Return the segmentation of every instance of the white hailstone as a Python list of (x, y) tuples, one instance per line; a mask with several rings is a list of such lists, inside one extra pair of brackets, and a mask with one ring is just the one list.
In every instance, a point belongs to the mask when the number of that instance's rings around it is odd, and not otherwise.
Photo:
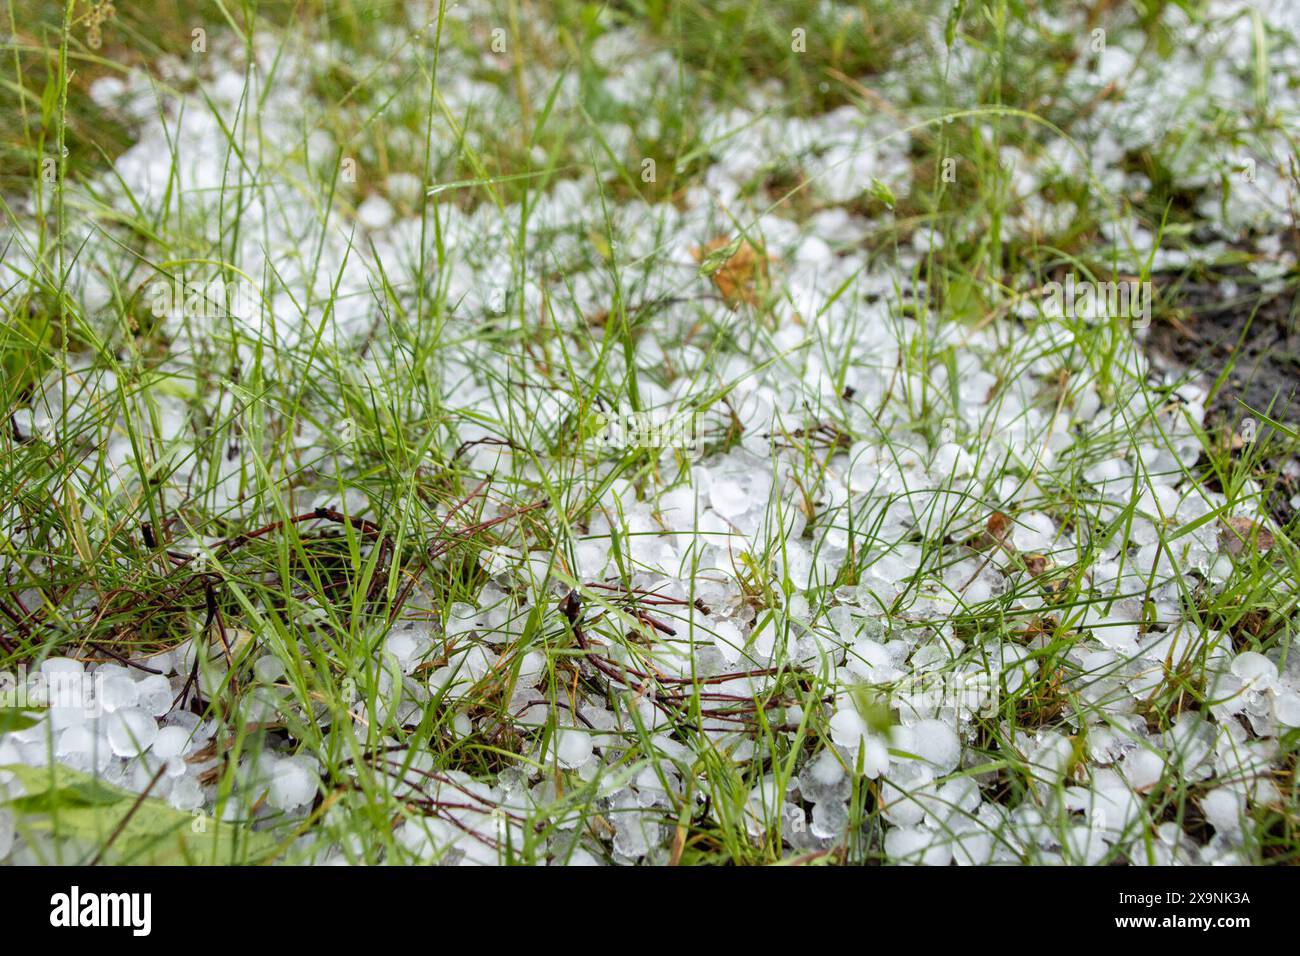
[(854, 642), (847, 656), (847, 667), (851, 672), (869, 683), (886, 683), (894, 678), (896, 670), (892, 665), (890, 654), (884, 645), (872, 640), (866, 639)]
[(805, 850), (813, 848), (818, 845), (817, 841), (811, 833), (809, 827), (810, 822), (808, 813), (800, 806), (794, 803), (786, 803), (782, 805), (781, 816), (781, 834), (786, 843), (795, 850)]
[(955, 769), (960, 759), (961, 749), (960, 741), (955, 731), (945, 723), (935, 718), (919, 722), (911, 728), (913, 734), (912, 752), (935, 767), (939, 773), (947, 773)]
[(153, 756), (165, 759), (182, 756), (188, 748), (190, 740), (190, 732), (180, 726), (170, 725), (160, 729), (151, 751)]
[(261, 657), (254, 662), (253, 669), (255, 678), (260, 682), (267, 684), (273, 684), (280, 680), (285, 674), (285, 668), (283, 663), (278, 657), (269, 654)]
[(1032, 553), (1049, 551), (1056, 537), (1056, 528), (1051, 518), (1040, 512), (1027, 512), (1016, 517), (1012, 527), (1011, 536), (1018, 550)]
[[(130, 763), (129, 789), (136, 792), (142, 792), (148, 787), (160, 770), (171, 770), (165, 763), (154, 760), (150, 754)], [(177, 773), (164, 773), (154, 785), (151, 795), (163, 800), (169, 794)]]
[(556, 760), (563, 767), (571, 769), (576, 768), (585, 763), (593, 755), (593, 745), (591, 735), (583, 731), (572, 729), (562, 729), (557, 731), (553, 743)]
[(9, 810), (0, 808), (0, 862), (7, 860), (12, 852), (15, 840), (15, 826), (13, 814)]
[(1242, 827), (1242, 819), (1246, 810), (1244, 795), (1240, 791), (1223, 785), (1202, 796), (1200, 803), (1206, 819), (1218, 834), (1229, 836), (1240, 834)]
[(854, 751), (858, 749), (862, 742), (869, 732), (866, 723), (858, 712), (848, 704), (840, 708), (831, 718), (829, 724), (832, 741), (838, 745)]
[(921, 823), (925, 816), (927, 804), (934, 797), (933, 774), (926, 767), (914, 762), (900, 764), (892, 778), (882, 785), (880, 793), (881, 808), (886, 819), (897, 826), (913, 826)]
[(585, 539), (576, 543), (574, 547), (575, 557), (575, 562), (579, 571), (584, 578), (602, 578), (612, 558), (611, 551), (607, 540)]
[(194, 776), (185, 776), (175, 781), (167, 800), (173, 808), (184, 811), (193, 811), (202, 805), (203, 799), (202, 787)]
[(175, 655), (170, 651), (148, 657), (144, 661), (145, 664), (155, 669), (166, 676), (176, 673)]
[(944, 784), (938, 788), (936, 800), (932, 801), (927, 815), (930, 822), (937, 826), (963, 826), (970, 822), (970, 817), (980, 806), (981, 799), (978, 782), (970, 777), (958, 777)]
[(908, 865), (945, 866), (952, 861), (952, 849), (945, 835), (923, 827), (915, 826), (889, 828), (885, 835), (885, 853), (893, 863)]
[(832, 800), (827, 800), (814, 804), (811, 815), (810, 832), (815, 836), (822, 839), (833, 839), (843, 837), (849, 824), (849, 811), (846, 803)]
[(658, 824), (652, 816), (643, 812), (636, 803), (635, 797), (629, 790), (623, 789), (611, 799), (611, 812), (610, 817), (615, 829), (613, 846), (616, 853), (628, 859), (635, 859), (645, 855), (650, 849), (650, 831), (658, 829)]
[(1078, 824), (1067, 827), (1064, 834), (1064, 849), (1067, 853), (1067, 862), (1076, 865), (1094, 866), (1100, 864), (1106, 857), (1109, 851), (1101, 829), (1085, 824)]
[(101, 772), (106, 768), (112, 757), (112, 753), (106, 741), (99, 738), (91, 728), (83, 724), (67, 728), (60, 734), (53, 754), (58, 760), (79, 771), (88, 772), (95, 770)]
[(156, 720), (151, 716), (137, 709), (122, 709), (109, 714), (105, 721), (107, 730), (108, 740), (114, 754), (121, 757), (136, 757), (148, 750), (156, 740), (159, 731)]
[(814, 265), (830, 263), (834, 259), (834, 254), (830, 246), (816, 234), (808, 234), (803, 237), (793, 255), (794, 259), (801, 263)]
[(1166, 744), (1170, 753), (1170, 764), (1176, 767), (1181, 774), (1193, 780), (1203, 780), (1211, 774), (1212, 768), (1207, 761), (1214, 749), (1216, 738), (1214, 727), (1197, 713), (1188, 711), (1181, 714), (1166, 734)]
[(824, 749), (804, 767), (799, 776), (799, 787), (803, 798), (813, 803), (830, 802), (842, 802), (850, 797), (852, 785), (838, 756), (833, 750)]
[(537, 686), (546, 670), (546, 656), (539, 651), (534, 650), (526, 653), (521, 660), (519, 666), (518, 687), (532, 688)]
[(429, 689), (435, 693), (439, 693), (448, 688), (463, 688), (473, 684), (480, 680), (492, 669), (495, 659), (491, 652), (482, 646), (475, 644), (463, 653), (454, 656), (449, 664), (434, 671), (429, 680)]
[(385, 650), (396, 659), (403, 674), (409, 675), (413, 672), (430, 646), (430, 640), (423, 630), (414, 628), (404, 628), (391, 631), (385, 640)]
[(637, 775), (634, 782), (637, 790), (637, 801), (640, 806), (647, 808), (657, 805), (667, 805), (667, 796), (660, 779), (659, 773), (654, 766), (646, 766)]
[(385, 189), (389, 197), (396, 201), (411, 205), (418, 204), (424, 192), (423, 184), (420, 178), (412, 173), (404, 172), (393, 172), (385, 180)]
[(135, 707), (139, 700), (139, 689), (135, 682), (126, 674), (119, 672), (104, 673), (104, 669), (100, 670), (101, 677), (97, 674), (97, 683), (100, 701), (105, 710), (111, 712)]
[(1197, 862), (1195, 845), (1175, 822), (1167, 822), (1159, 825), (1155, 832), (1156, 838), (1151, 847), (1152, 852), (1149, 858), (1140, 851), (1133, 858), (1132, 862), (1139, 864), (1151, 863), (1158, 866), (1181, 865), (1193, 865)]
[(200, 660), (198, 669), (197, 684), (202, 695), (210, 699), (223, 692), (229, 669), (227, 659), (223, 656), (215, 660), (205, 658)]
[(1111, 614), (1091, 626), (1093, 636), (1106, 647), (1116, 651), (1126, 652), (1136, 650), (1139, 633), (1138, 623)]
[(1003, 643), (1000, 648), (1003, 667), (1001, 677), (1009, 694), (1015, 694), (1038, 669), (1038, 662), (1030, 658), (1031, 650), (1027, 647), (1010, 643)]
[(154, 717), (162, 717), (168, 713), (175, 698), (169, 679), (162, 674), (151, 674), (146, 676), (137, 683), (138, 698), (137, 705), (140, 709)]
[(384, 229), (392, 223), (395, 214), (392, 205), (380, 195), (372, 195), (362, 202), (356, 210), (356, 217), (359, 223), (368, 229), (375, 230)]
[(953, 442), (948, 442), (941, 445), (936, 449), (931, 467), (932, 473), (941, 478), (949, 476), (959, 478), (965, 477), (971, 474), (974, 462), (970, 454), (961, 446)]
[[(693, 751), (685, 745), (663, 734), (659, 734), (654, 737), (652, 742), (656, 751), (680, 767), (689, 768), (693, 762)], [(602, 709), (596, 708), (587, 709), (586, 714), (593, 724), (604, 729), (613, 729), (617, 726), (614, 715)]]
[(585, 849), (580, 847), (575, 847), (567, 856), (565, 860), (565, 865), (577, 867), (592, 867), (601, 866), (602, 864), (594, 855)]
[(738, 663), (744, 650), (745, 640), (736, 624), (732, 620), (724, 618), (716, 622), (713, 626), (712, 642), (728, 665), (734, 665)]
[(1163, 776), (1165, 765), (1163, 757), (1151, 750), (1141, 748), (1129, 753), (1123, 760), (1122, 767), (1127, 782), (1135, 790), (1141, 792), (1155, 785)]
[(628, 859), (637, 859), (646, 855), (650, 848), (650, 842), (647, 832), (650, 826), (655, 826), (648, 817), (639, 811), (633, 812), (624, 810), (614, 818), (615, 835), (613, 841), (613, 848), (618, 855)]
[(1029, 772), (1037, 779), (1046, 783), (1055, 784), (1062, 776), (1068, 767), (1074, 751), (1071, 741), (1062, 734), (1054, 730), (1046, 730), (1039, 733), (1024, 749)]
[(396, 841), (401, 847), (413, 856), (422, 860), (433, 856), (441, 841), (439, 837), (444, 825), (442, 821), (425, 819), (409, 820), (396, 829), (393, 834)]
[(875, 779), (879, 777), (888, 770), (890, 762), (890, 756), (887, 743), (879, 737), (874, 735), (865, 738), (859, 757), (863, 775), (868, 778)]
[(1227, 718), (1240, 713), (1246, 708), (1248, 695), (1243, 689), (1243, 683), (1239, 678), (1224, 669), (1211, 669), (1207, 687), (1207, 697), (1214, 701), (1210, 708), (1215, 717), (1222, 722)]
[(61, 657), (52, 657), (45, 660), (40, 666), (40, 672), (50, 681), (56, 680), (59, 675), (76, 675), (84, 673), (84, 663), (74, 659)]
[(1271, 689), (1277, 682), (1278, 672), (1276, 664), (1263, 655), (1256, 652), (1247, 651), (1235, 656), (1231, 666), (1231, 672), (1241, 680), (1246, 688), (1259, 692)]
[(758, 835), (780, 809), (784, 802), (782, 793), (773, 774), (767, 774), (761, 778), (749, 793), (746, 804), (746, 826), (751, 835)]
[(1273, 714), (1278, 723), (1288, 727), (1300, 727), (1300, 693), (1290, 690), (1280, 690), (1275, 694), (1273, 702)]
[(89, 96), (96, 106), (102, 109), (108, 109), (114, 106), (127, 91), (127, 84), (118, 76), (104, 76), (98, 78), (91, 83), (89, 89)]
[(1283, 800), (1281, 792), (1276, 782), (1267, 776), (1258, 776), (1247, 783), (1249, 800), (1257, 805), (1266, 806), (1279, 806)]
[[(776, 647), (776, 642), (779, 636), (778, 627), (768, 626), (754, 633), (751, 648), (754, 658), (761, 663), (771, 661)], [(743, 609), (743, 613), (747, 613), (752, 617), (754, 612), (747, 604)]]
[(1138, 670), (1124, 683), (1133, 699), (1141, 700), (1146, 699), (1166, 681), (1165, 667), (1161, 663), (1149, 662), (1144, 665), (1138, 665)]
[(90, 692), (84, 675), (71, 672), (66, 672), (49, 677), (49, 707), (47, 715), (50, 728), (56, 731), (82, 725), (94, 714), (94, 703), (93, 696)]
[(962, 820), (954, 826), (954, 837), (952, 841), (953, 860), (958, 866), (984, 866), (994, 861), (994, 855), (996, 847), (994, 834), (978, 821)]
[(475, 627), (475, 619), (478, 612), (473, 606), (463, 602), (455, 602), (449, 608), (445, 623), (445, 633), (448, 638), (454, 638), (472, 632)]
[(823, 750), (806, 766), (805, 771), (813, 781), (823, 786), (832, 786), (844, 779), (845, 775), (843, 766), (835, 753), (830, 750)]
[(1097, 783), (1087, 798), (1085, 808), (1089, 814), (1089, 825), (1100, 832), (1104, 839), (1113, 842), (1134, 833), (1142, 810), (1141, 800), (1109, 772), (1106, 780)]
[(716, 480), (709, 490), (709, 503), (713, 510), (723, 518), (734, 519), (744, 514), (751, 507), (752, 498), (738, 482), (728, 479)]
[(271, 773), (268, 801), (275, 808), (286, 811), (291, 811), (308, 803), (315, 797), (318, 787), (318, 780), (310, 762), (303, 756), (291, 756), (286, 758), (276, 761)]

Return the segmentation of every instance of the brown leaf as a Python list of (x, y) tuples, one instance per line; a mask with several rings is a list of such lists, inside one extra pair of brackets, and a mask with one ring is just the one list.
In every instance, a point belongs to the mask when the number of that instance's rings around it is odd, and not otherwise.
[[(742, 240), (733, 254), (711, 273), (710, 278), (727, 303), (733, 307), (741, 303), (754, 304), (758, 301), (758, 294), (767, 285), (769, 258), (761, 255), (750, 242)], [(697, 262), (703, 263), (710, 256), (728, 247), (734, 241), (727, 237), (720, 237), (702, 247), (694, 248), (693, 254)]]
[(1050, 562), (1048, 558), (1041, 554), (1029, 554), (1024, 557), (1026, 567), (1030, 574), (1035, 577), (1039, 576), (1050, 567)]
[(1234, 557), (1240, 555), (1247, 545), (1252, 545), (1257, 553), (1263, 553), (1272, 548), (1275, 542), (1273, 534), (1261, 525), (1246, 517), (1232, 517), (1222, 520), (1220, 535), (1220, 543), (1222, 548)]
[(997, 510), (987, 519), (985, 529), (969, 538), (966, 543), (970, 547), (980, 551), (985, 551), (991, 548), (998, 547), (1006, 551), (1011, 551), (1006, 539), (1010, 530), (1010, 518), (1005, 514)]

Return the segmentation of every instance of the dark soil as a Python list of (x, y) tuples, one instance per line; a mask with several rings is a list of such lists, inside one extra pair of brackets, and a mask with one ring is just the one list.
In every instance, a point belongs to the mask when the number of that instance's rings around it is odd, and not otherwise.
[[(1258, 279), (1244, 270), (1232, 270), (1197, 281), (1189, 280), (1172, 286), (1175, 321), (1153, 321), (1147, 340), (1147, 347), (1174, 364), (1204, 372), (1212, 383), (1232, 363), (1232, 369), (1207, 408), (1207, 422), (1235, 424), (1257, 412), (1281, 422), (1300, 424), (1300, 313), (1292, 285), (1280, 294), (1262, 294)], [(1236, 295), (1227, 299), (1219, 284), (1226, 278), (1238, 282)]]
[[(1284, 527), (1297, 516), (1289, 502), (1298, 489), (1282, 472), (1283, 463), (1293, 455), (1297, 443), (1289, 436), (1276, 434), (1261, 415), (1293, 429), (1300, 428), (1300, 305), (1293, 276), (1281, 293), (1263, 293), (1260, 280), (1245, 269), (1236, 268), (1174, 281), (1164, 286), (1165, 300), (1173, 306), (1170, 316), (1153, 321), (1146, 340), (1147, 348), (1164, 367), (1198, 370), (1211, 387), (1230, 368), (1207, 404), (1205, 424), (1210, 433), (1240, 454), (1244, 441), (1277, 439), (1268, 446), (1279, 451), (1256, 462), (1256, 467), (1277, 481), (1268, 500), (1274, 518)], [(1237, 289), (1228, 295), (1222, 287), (1223, 280), (1235, 281)]]

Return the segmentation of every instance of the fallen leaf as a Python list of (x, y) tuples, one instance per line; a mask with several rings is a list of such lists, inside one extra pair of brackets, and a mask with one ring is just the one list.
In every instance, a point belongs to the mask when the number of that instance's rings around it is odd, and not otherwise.
[(1032, 576), (1037, 577), (1044, 573), (1050, 567), (1050, 562), (1048, 558), (1041, 554), (1029, 554), (1024, 557), (1025, 564), (1027, 569)]
[(982, 551), (996, 546), (1005, 550), (1009, 547), (1006, 540), (1010, 527), (1010, 519), (1004, 512), (994, 511), (987, 520), (985, 529), (968, 542), (971, 547)]
[(769, 258), (760, 254), (750, 242), (741, 237), (730, 240), (723, 237), (693, 250), (693, 254), (700, 265), (700, 274), (710, 278), (727, 303), (733, 307), (741, 303), (756, 304), (759, 293), (767, 283)]
[(27, 729), (36, 725), (40, 721), (39, 711), (33, 708), (2, 707), (0, 711), (0, 735)]
[(269, 833), (179, 810), (157, 799), (139, 797), (59, 764), (41, 767), (9, 764), (0, 768), (20, 781), (25, 794), (0, 803), (16, 814), (22, 826), (81, 846), (102, 847), (112, 841), (103, 861), (110, 864), (172, 865), (194, 863), (222, 865), (258, 862), (272, 857), (279, 845)]
[(1261, 525), (1245, 517), (1232, 517), (1223, 520), (1220, 535), (1220, 543), (1223, 549), (1234, 557), (1240, 555), (1248, 544), (1252, 545), (1257, 553), (1266, 552), (1274, 546), (1275, 540), (1273, 534)]

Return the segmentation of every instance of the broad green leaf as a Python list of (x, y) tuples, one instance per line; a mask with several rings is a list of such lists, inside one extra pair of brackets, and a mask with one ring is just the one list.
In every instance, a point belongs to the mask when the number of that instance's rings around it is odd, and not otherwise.
[(8, 801), (7, 805), (16, 812), (35, 814), (60, 812), (65, 809), (113, 805), (125, 799), (122, 792), (93, 779), (66, 786), (51, 788), (39, 793), (30, 793)]
[(39, 712), (30, 708), (6, 707), (0, 709), (0, 734), (4, 734), (27, 729), (37, 724), (40, 719)]
[(0, 769), (17, 777), (27, 794), (0, 804), (15, 811), (18, 827), (102, 848), (121, 825), (121, 830), (104, 853), (103, 863), (162, 865), (199, 864), (222, 865), (255, 863), (270, 859), (278, 845), (272, 835), (235, 824), (220, 822), (205, 814), (193, 814), (175, 809), (162, 801), (148, 797), (136, 807), (137, 795), (107, 785), (85, 774), (60, 765), (48, 766), (4, 765)]

